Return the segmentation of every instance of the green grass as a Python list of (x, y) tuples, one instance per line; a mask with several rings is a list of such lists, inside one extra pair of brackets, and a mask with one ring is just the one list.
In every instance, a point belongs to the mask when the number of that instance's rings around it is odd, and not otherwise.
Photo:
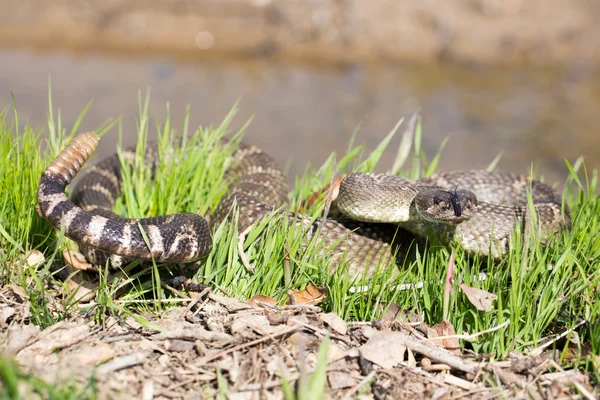
[[(600, 207), (597, 171), (589, 173), (579, 159), (574, 165), (566, 164), (569, 176), (564, 186), (564, 197), (572, 211), (573, 229), (559, 235), (547, 246), (542, 246), (535, 237), (521, 238), (516, 235), (510, 252), (502, 262), (495, 264), (486, 258), (470, 258), (456, 248), (454, 280), (495, 293), (498, 297), (491, 312), (477, 311), (455, 284), (448, 302), (449, 319), (459, 333), (475, 333), (510, 322), (502, 328), (462, 343), (478, 353), (491, 354), (494, 359), (502, 359), (510, 352), (527, 352), (555, 334), (576, 325), (582, 318), (590, 322), (571, 334), (568, 341), (558, 341), (555, 345), (564, 356), (568, 347), (574, 348), (578, 356), (562, 359), (563, 365), (585, 368), (598, 378), (597, 357), (600, 353)], [(260, 222), (246, 237), (243, 248), (254, 271), (247, 271), (238, 254), (238, 236), (235, 224), (220, 224), (213, 234), (214, 250), (197, 266), (196, 279), (229, 296), (245, 299), (259, 293), (284, 300), (289, 289), (301, 289), (310, 282), (327, 287), (329, 295), (322, 306), (346, 319), (369, 320), (381, 317), (386, 303), (395, 302), (403, 309), (420, 314), (429, 325), (441, 322), (444, 314), (443, 282), (450, 255), (450, 248), (437, 246), (418, 248), (417, 256), (398, 268), (384, 264), (373, 277), (360, 276), (354, 280), (347, 275), (345, 262), (333, 273), (323, 268), (327, 263), (328, 251), (315, 241), (304, 248), (298, 229), (276, 215)], [(120, 214), (141, 217), (192, 210), (203, 215), (212, 212), (227, 189), (220, 183), (233, 152), (244, 131), (232, 132), (229, 126), (235, 115), (236, 106), (219, 127), (189, 128), (189, 109), (184, 120), (175, 129), (168, 114), (165, 121), (149, 121), (148, 96), (141, 97), (138, 121), (138, 150), (133, 170), (124, 174), (124, 192), (114, 209)], [(13, 109), (12, 123), (8, 122), (9, 108), (0, 114), (0, 153), (1, 159), (0, 190), (3, 195), (0, 207), (0, 270), (2, 283), (15, 283), (29, 290), (34, 323), (46, 327), (61, 319), (70, 318), (74, 299), (66, 298), (63, 313), (48, 313), (44, 293), (51, 263), (61, 263), (60, 249), (72, 245), (35, 214), (37, 184), (43, 170), (64, 143), (77, 131), (88, 107), (68, 134), (50, 107), (48, 144), (42, 149), (39, 132), (19, 125), (17, 110)], [(96, 307), (90, 311), (100, 322), (109, 314), (140, 314), (150, 310), (159, 311), (166, 307), (160, 300), (174, 296), (160, 284), (179, 274), (175, 266), (156, 265), (141, 271), (128, 266), (117, 278), (109, 281), (107, 271), (102, 271)], [(319, 169), (307, 168), (290, 193), (291, 209), (295, 209), (300, 201), (329, 183), (334, 174), (377, 169), (378, 162), (398, 128), (399, 124), (382, 141), (377, 149), (368, 154), (352, 140), (345, 155), (329, 158)], [(422, 136), (420, 118), (412, 118), (405, 126), (392, 172), (412, 178), (430, 175), (436, 169), (445, 141), (429, 163), (420, 145)], [(178, 162), (162, 163), (152, 170), (142, 161), (149, 130), (158, 132), (160, 151)], [(29, 268), (19, 257), (31, 249), (39, 249), (47, 256), (47, 263)], [(424, 282), (423, 289), (393, 290), (394, 284)], [(98, 129), (101, 133), (122, 127), (117, 121), (109, 121)], [(326, 201), (314, 205), (311, 213), (318, 216), (326, 207)], [(219, 141), (226, 135), (236, 139), (226, 145)], [(350, 288), (368, 285), (368, 290), (359, 293)], [(156, 299), (148, 305), (134, 301), (141, 299)], [(484, 281), (475, 279), (482, 271), (488, 275)], [(176, 136), (184, 138), (173, 144)]]

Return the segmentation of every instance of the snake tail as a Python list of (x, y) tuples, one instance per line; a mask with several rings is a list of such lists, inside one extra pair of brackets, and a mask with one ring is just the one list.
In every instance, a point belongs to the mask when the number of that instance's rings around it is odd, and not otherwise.
[(43, 173), (38, 188), (38, 208), (41, 215), (56, 229), (64, 231), (65, 236), (77, 242), (106, 253), (148, 260), (159, 259), (168, 262), (189, 262), (197, 260), (210, 251), (212, 247), (212, 241), (206, 220), (199, 215), (191, 213), (176, 214), (143, 219), (109, 218), (101, 213), (83, 209), (72, 202), (65, 194), (65, 189), (95, 150), (100, 138), (95, 132), (86, 132), (75, 137), (70, 143), (54, 160)]

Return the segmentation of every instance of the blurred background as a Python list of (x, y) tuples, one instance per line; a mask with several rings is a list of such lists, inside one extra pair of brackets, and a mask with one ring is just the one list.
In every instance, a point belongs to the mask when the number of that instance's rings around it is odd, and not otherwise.
[[(91, 130), (110, 117), (123, 117), (125, 143), (134, 143), (139, 91), (151, 87), (151, 111), (161, 120), (169, 101), (174, 126), (179, 128), (187, 104), (191, 105), (191, 126), (219, 124), (238, 98), (242, 100), (235, 127), (254, 116), (246, 138), (276, 157), (283, 166), (290, 161), (291, 175), (303, 171), (307, 163), (319, 166), (331, 151), (344, 152), (355, 129), (360, 128), (356, 140), (372, 149), (402, 117), (422, 110), (425, 150), (431, 157), (446, 137), (450, 137), (439, 166), (445, 170), (485, 168), (500, 151), (504, 152), (498, 168), (527, 174), (532, 167), (549, 182), (561, 184), (568, 173), (563, 160), (585, 156), (587, 168), (600, 168), (600, 145), (597, 131), (600, 120), (600, 1), (594, 0), (357, 0), (52, 0), (0, 0), (0, 109), (11, 105), (14, 92), (21, 121), (27, 119), (33, 127), (44, 129), (48, 107), (48, 76), (52, 80), (53, 105), (60, 108), (63, 122), (69, 130), (83, 107), (92, 99), (93, 104), (80, 130)], [(118, 129), (111, 130), (111, 139), (101, 141), (100, 154), (114, 152)], [(380, 170), (390, 167), (396, 148), (392, 145)]]

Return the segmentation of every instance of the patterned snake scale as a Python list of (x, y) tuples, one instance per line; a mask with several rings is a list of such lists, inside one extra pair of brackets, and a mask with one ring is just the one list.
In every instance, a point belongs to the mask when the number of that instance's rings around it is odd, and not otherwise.
[[(531, 188), (540, 231), (544, 235), (560, 231), (571, 224), (567, 206), (561, 214), (562, 199), (559, 194), (547, 185), (514, 174), (474, 171), (442, 174), (415, 182), (392, 176), (375, 174), (352, 174), (345, 177), (340, 186), (338, 204), (339, 211), (354, 219), (326, 220), (288, 212), (289, 219), (302, 227), (308, 242), (317, 233), (324, 249), (331, 253), (330, 266), (335, 267), (345, 256), (349, 263), (349, 272), (355, 274), (390, 262), (413, 237), (408, 231), (421, 236), (435, 234), (445, 243), (455, 242), (469, 252), (500, 258), (506, 251), (515, 228), (526, 229), (527, 189)], [(234, 203), (239, 209), (238, 228), (240, 232), (274, 210), (285, 206), (287, 199), (286, 178), (271, 157), (256, 147), (242, 144), (233, 154), (234, 166), (225, 173), (230, 186), (211, 218), (211, 227), (199, 214), (185, 213), (140, 219), (128, 219), (113, 213), (112, 208), (121, 191), (120, 161), (116, 153), (90, 168), (72, 192), (72, 201), (66, 196), (65, 189), (94, 151), (100, 138), (93, 132), (78, 134), (52, 162), (42, 175), (38, 189), (39, 213), (54, 227), (76, 242), (88, 260), (94, 264), (103, 264), (108, 259), (114, 268), (132, 259), (140, 259), (182, 263), (196, 261), (212, 249), (211, 229), (229, 215)], [(148, 148), (148, 155), (156, 160), (156, 149)], [(148, 237), (149, 247), (145, 242), (140, 227)], [(125, 159), (134, 155), (124, 152)]]

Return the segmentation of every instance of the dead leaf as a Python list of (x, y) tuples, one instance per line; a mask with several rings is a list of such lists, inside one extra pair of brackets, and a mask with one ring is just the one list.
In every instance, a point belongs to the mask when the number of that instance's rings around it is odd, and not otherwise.
[(270, 304), (275, 305), (277, 304), (277, 300), (273, 298), (263, 295), (260, 294), (258, 295), (253, 296), (249, 299), (248, 299), (246, 303), (254, 306), (258, 305), (255, 303), (258, 301)]
[(310, 282), (304, 290), (293, 291), (289, 291), (288, 294), (290, 298), (287, 304), (307, 304), (316, 305), (322, 302), (326, 298), (327, 294), (326, 289), (322, 287), (320, 288), (311, 283)]
[(249, 314), (238, 317), (234, 320), (230, 328), (232, 334), (248, 332), (255, 332), (261, 334), (269, 333), (271, 329), (270, 323), (266, 317), (262, 315), (255, 315)]
[(26, 259), (27, 264), (31, 267), (41, 264), (45, 260), (44, 256), (40, 251), (36, 250), (32, 250), (29, 254)]
[(335, 371), (330, 371), (327, 375), (329, 385), (332, 390), (336, 390), (348, 388), (354, 386), (356, 384), (350, 373), (346, 371), (339, 371), (333, 370)]
[(77, 302), (84, 303), (91, 301), (95, 298), (96, 292), (97, 284), (92, 282), (83, 280), (80, 273), (76, 273), (65, 280), (66, 287), (65, 294), (68, 295), (72, 295)]
[[(434, 339), (438, 337), (456, 336), (456, 332), (452, 324), (448, 321), (443, 321), (442, 323), (434, 325), (433, 327), (427, 327), (427, 335), (429, 339)], [(432, 344), (433, 343), (442, 347), (446, 349), (450, 352), (454, 354), (460, 354), (460, 344), (459, 339), (454, 337), (455, 338), (443, 338), (439, 340), (432, 340)]]
[(324, 314), (320, 314), (319, 317), (321, 320), (323, 322), (339, 333), (343, 335), (347, 334), (347, 326), (346, 322), (335, 313), (333, 312)]
[(498, 299), (496, 295), (487, 291), (471, 287), (464, 284), (460, 284), (459, 286), (463, 291), (469, 300), (478, 310), (483, 311), (489, 311), (493, 310), (492, 302)]
[(14, 294), (18, 297), (20, 301), (23, 301), (29, 299), (29, 298), (25, 289), (15, 284), (10, 283), (8, 286), (13, 293)]
[(66, 263), (76, 269), (83, 271), (98, 271), (92, 264), (88, 262), (84, 255), (80, 252), (65, 248), (63, 251), (63, 257)]
[(363, 345), (359, 349), (363, 358), (386, 369), (392, 368), (404, 361), (404, 357), (406, 349), (402, 340), (405, 336), (401, 333), (396, 331), (385, 331), (381, 332), (377, 332)]
[(253, 307), (248, 304), (240, 301), (236, 299), (218, 295), (214, 293), (208, 293), (209, 300), (210, 299), (226, 308), (230, 312), (238, 312), (244, 310), (250, 309)]
[(383, 320), (388, 322), (396, 320), (399, 315), (402, 311), (400, 307), (395, 303), (393, 302), (389, 302), (391, 303), (388, 303), (382, 317)]

